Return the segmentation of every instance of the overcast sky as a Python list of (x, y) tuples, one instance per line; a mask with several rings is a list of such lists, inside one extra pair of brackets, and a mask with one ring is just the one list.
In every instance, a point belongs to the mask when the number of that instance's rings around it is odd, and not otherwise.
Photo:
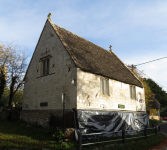
[[(113, 1), (115, 0), (34, 0), (0, 0), (0, 42), (10, 42), (14, 41), (24, 49), (31, 55), (27, 61), (29, 63), (43, 27), (47, 18), (48, 13), (52, 12), (52, 21), (56, 24), (88, 40), (108, 50), (109, 50), (109, 45), (112, 45), (114, 53), (126, 64), (138, 64), (167, 56), (167, 1), (161, 0), (121, 0)], [(167, 58), (161, 60), (146, 64), (136, 67), (140, 70), (144, 70), (144, 73), (158, 83), (165, 87), (167, 92)]]

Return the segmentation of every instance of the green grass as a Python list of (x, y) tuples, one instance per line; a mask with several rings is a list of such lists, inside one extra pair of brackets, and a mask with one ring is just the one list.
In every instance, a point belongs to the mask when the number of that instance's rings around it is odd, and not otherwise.
[(126, 144), (123, 146), (119, 146), (112, 149), (113, 150), (125, 150), (123, 149), (130, 150), (135, 150), (133, 149), (138, 150), (147, 150), (153, 146), (155, 146), (162, 142), (165, 138), (166, 137), (162, 134), (157, 135), (159, 136), (152, 136), (147, 139), (148, 140), (143, 139), (137, 140), (138, 139), (131, 141), (132, 142)]
[[(86, 146), (83, 146), (83, 150), (91, 150), (96, 147), (101, 147), (101, 146), (103, 147), (110, 144), (115, 144), (115, 146), (107, 149), (110, 150), (108, 149), (113, 150), (126, 150), (124, 149), (129, 150), (147, 150), (153, 146), (155, 146), (159, 144), (163, 141), (164, 141), (166, 137), (161, 133), (160, 132), (157, 136), (155, 135), (147, 137), (147, 139), (143, 138), (135, 139), (126, 139), (126, 145), (122, 144), (122, 141), (112, 142), (99, 144)], [(116, 137), (114, 138), (103, 138), (96, 140), (86, 141), (82, 143), (90, 143), (103, 141), (119, 139), (122, 137)], [(135, 136), (126, 136), (126, 138), (133, 137), (137, 137)], [(148, 133), (148, 135), (153, 133), (153, 131), (152, 131)], [(142, 134), (138, 134), (137, 136), (143, 136)]]
[[(118, 146), (121, 145), (122, 145), (122, 141), (113, 142), (97, 144), (95, 145), (83, 146), (83, 150), (90, 150), (95, 147), (99, 147), (111, 144), (115, 144), (118, 145), (113, 148), (111, 148), (109, 149), (115, 150), (119, 149), (121, 150), (125, 150), (125, 145), (127, 149), (128, 150), (134, 150), (132, 149), (139, 150), (143, 150), (148, 148), (152, 148), (151, 147), (156, 145), (162, 142), (165, 138), (165, 136), (164, 135), (160, 133), (160, 134), (147, 137), (147, 139), (143, 138), (133, 139), (126, 139), (126, 143), (128, 143), (122, 146)], [(118, 137), (106, 138), (107, 137), (101, 138), (97, 138), (97, 140), (82, 141), (84, 142), (82, 143), (91, 143), (105, 141), (121, 139), (123, 137), (119, 136)], [(140, 133), (136, 135), (131, 136), (133, 135), (126, 135), (126, 138), (130, 138), (135, 137), (144, 136), (144, 133)], [(155, 133), (155, 129), (152, 129), (147, 131), (147, 135), (153, 134)], [(141, 142), (143, 146), (142, 147), (140, 146)], [(137, 144), (138, 146), (136, 149)], [(129, 146), (126, 146), (127, 145)]]
[[(0, 124), (0, 148), (12, 148), (33, 149), (40, 149), (44, 148), (51, 149), (78, 149), (78, 145), (76, 141), (61, 143), (53, 139), (53, 138), (51, 134), (47, 134), (42, 128), (31, 127), (27, 127), (27, 125), (22, 123), (17, 122), (1, 121)], [(165, 136), (161, 134), (158, 134), (158, 136), (151, 136), (146, 139), (142, 138), (140, 139), (136, 139), (126, 140), (127, 145), (126, 143), (123, 147), (119, 145), (123, 142), (121, 141), (113, 142), (98, 144), (86, 146), (82, 146), (84, 150), (88, 149), (92, 150), (92, 148), (112, 144), (116, 144), (116, 142), (118, 146), (109, 149), (116, 150), (124, 150), (126, 146), (126, 150), (131, 150), (133, 149), (138, 150), (142, 150), (147, 149), (162, 142), (165, 138)], [(123, 138), (119, 136), (118, 137), (106, 138), (107, 137), (102, 138), (98, 138), (95, 140), (83, 141), (83, 143), (90, 143), (103, 141), (121, 139), (119, 138)], [(143, 136), (144, 134), (145, 133), (141, 133), (136, 135), (130, 136), (132, 135), (126, 135), (126, 138), (134, 137), (139, 136)], [(155, 129), (147, 131), (148, 135), (151, 134), (155, 133)]]
[(76, 148), (76, 142), (60, 143), (59, 142), (54, 140), (52, 136), (52, 135), (45, 133), (42, 129), (33, 127), (26, 127), (28, 126), (24, 124), (22, 125), (17, 122), (1, 121), (0, 124), (0, 148), (5, 148), (9, 147), (13, 148), (34, 149), (38, 149), (47, 148), (52, 149), (59, 148), (57, 149), (72, 148)]

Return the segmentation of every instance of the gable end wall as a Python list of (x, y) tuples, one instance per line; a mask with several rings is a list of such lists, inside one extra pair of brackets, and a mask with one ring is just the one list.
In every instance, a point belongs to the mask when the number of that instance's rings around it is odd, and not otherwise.
[[(76, 108), (76, 90), (77, 86), (75, 84), (71, 84), (71, 79), (76, 79), (76, 74), (77, 70), (70, 56), (59, 39), (56, 33), (51, 25), (49, 21), (47, 21), (44, 28), (37, 46), (27, 72), (25, 80), (24, 91), (23, 104), (22, 108), (23, 112), (22, 113), (22, 117), (29, 122), (33, 120), (43, 120), (43, 122), (49, 119), (50, 113), (58, 114), (62, 116), (62, 112), (63, 107), (62, 100), (62, 93), (65, 93), (66, 97), (66, 112), (71, 112), (71, 108)], [(47, 49), (47, 55), (53, 56), (50, 58), (49, 75), (41, 77), (42, 73), (42, 61), (39, 59), (46, 56), (46, 47)], [(48, 106), (41, 107), (40, 104), (42, 102), (47, 102)], [(25, 107), (26, 104), (28, 104), (28, 108)], [(70, 68), (71, 71), (69, 71), (69, 66)], [(55, 65), (53, 68), (53, 64)]]

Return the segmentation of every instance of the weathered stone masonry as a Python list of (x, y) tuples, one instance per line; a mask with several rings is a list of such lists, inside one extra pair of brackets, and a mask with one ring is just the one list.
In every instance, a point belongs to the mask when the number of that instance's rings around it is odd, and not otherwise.
[[(62, 115), (62, 108), (63, 107), (62, 102), (62, 93), (66, 93), (66, 109), (76, 108), (76, 84), (71, 84), (71, 80), (72, 78), (76, 79), (76, 69), (74, 64), (70, 56), (62, 44), (52, 27), (50, 23), (47, 21), (42, 32), (34, 53), (28, 69), (25, 80), (24, 95), (23, 105), (22, 110), (21, 116), (23, 120), (36, 123), (38, 117), (38, 123), (47, 126), (47, 118), (49, 117), (50, 111), (54, 111), (54, 114), (58, 116)], [(42, 66), (40, 60), (46, 53), (46, 48), (48, 51), (47, 55), (51, 55), (50, 62), (49, 75), (45, 76), (42, 76)], [(40, 104), (42, 102), (48, 102), (48, 106), (41, 107)], [(67, 112), (72, 113), (69, 111), (65, 111)], [(26, 105), (28, 106), (26, 109)], [(70, 67), (70, 72), (69, 70)]]
[[(130, 97), (129, 84), (122, 83), (122, 82), (110, 79), (109, 80), (109, 95), (106, 95), (100, 94), (100, 78), (105, 78), (101, 76), (80, 70), (82, 69), (77, 68), (77, 109), (89, 109), (108, 110), (121, 110), (140, 111), (146, 111), (145, 109), (145, 105), (144, 88), (141, 88), (136, 86), (136, 99), (131, 99)], [(118, 104), (122, 104), (125, 105), (125, 109), (122, 109), (118, 108)], [(144, 102), (140, 103), (139, 104), (138, 95), (141, 94), (141, 98)]]
[[(39, 125), (45, 128), (50, 127), (48, 126), (52, 126), (55, 125), (53, 126), (63, 127), (63, 126), (62, 122), (63, 124), (62, 110), (23, 110), (21, 114), (21, 118), (25, 121), (31, 124), (31, 123)], [(72, 114), (71, 110), (66, 110), (65, 117), (65, 127), (71, 128), (74, 127), (73, 118), (72, 119)], [(51, 115), (55, 116), (54, 117), (54, 120), (50, 120)], [(51, 123), (49, 122), (54, 121)]]

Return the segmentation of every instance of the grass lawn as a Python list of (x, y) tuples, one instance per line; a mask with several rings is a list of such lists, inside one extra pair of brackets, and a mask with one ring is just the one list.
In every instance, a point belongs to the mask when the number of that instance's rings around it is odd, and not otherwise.
[[(20, 125), (22, 124), (18, 122), (0, 121), (0, 148), (12, 148), (33, 149), (40, 149), (44, 148), (51, 149), (78, 149), (78, 145), (76, 141), (74, 141), (62, 143), (59, 142), (54, 140), (51, 134), (47, 134), (42, 128), (30, 127), (24, 124)], [(95, 145), (83, 146), (83, 150), (93, 150), (93, 148), (107, 145), (112, 144), (117, 144), (118, 146), (113, 147), (109, 149), (116, 150), (127, 150), (134, 150), (132, 149), (138, 150), (142, 150), (146, 149), (146, 150), (162, 142), (165, 138), (165, 136), (161, 134), (158, 134), (158, 136), (151, 136), (146, 139), (143, 138), (139, 139), (134, 139), (126, 140), (126, 144), (122, 146), (121, 146), (122, 141), (98, 144)], [(95, 140), (83, 141), (83, 143), (90, 143), (103, 141), (119, 139), (123, 137), (118, 136), (120, 137), (104, 138), (97, 139)], [(127, 134), (126, 138), (134, 137), (139, 136), (143, 136), (144, 134), (142, 133), (140, 134), (131, 136)], [(156, 131), (152, 130), (151, 130), (146, 133), (151, 134), (152, 134)]]
[(33, 127), (29, 127), (26, 125), (21, 125), (21, 124), (17, 122), (1, 121), (0, 124), (0, 148), (5, 148), (9, 147), (13, 148), (34, 149), (40, 149), (44, 148), (53, 149), (75, 148), (76, 146), (76, 142), (70, 142), (62, 144), (61, 142), (61, 144), (53, 139), (52, 135), (45, 133), (42, 129)]

